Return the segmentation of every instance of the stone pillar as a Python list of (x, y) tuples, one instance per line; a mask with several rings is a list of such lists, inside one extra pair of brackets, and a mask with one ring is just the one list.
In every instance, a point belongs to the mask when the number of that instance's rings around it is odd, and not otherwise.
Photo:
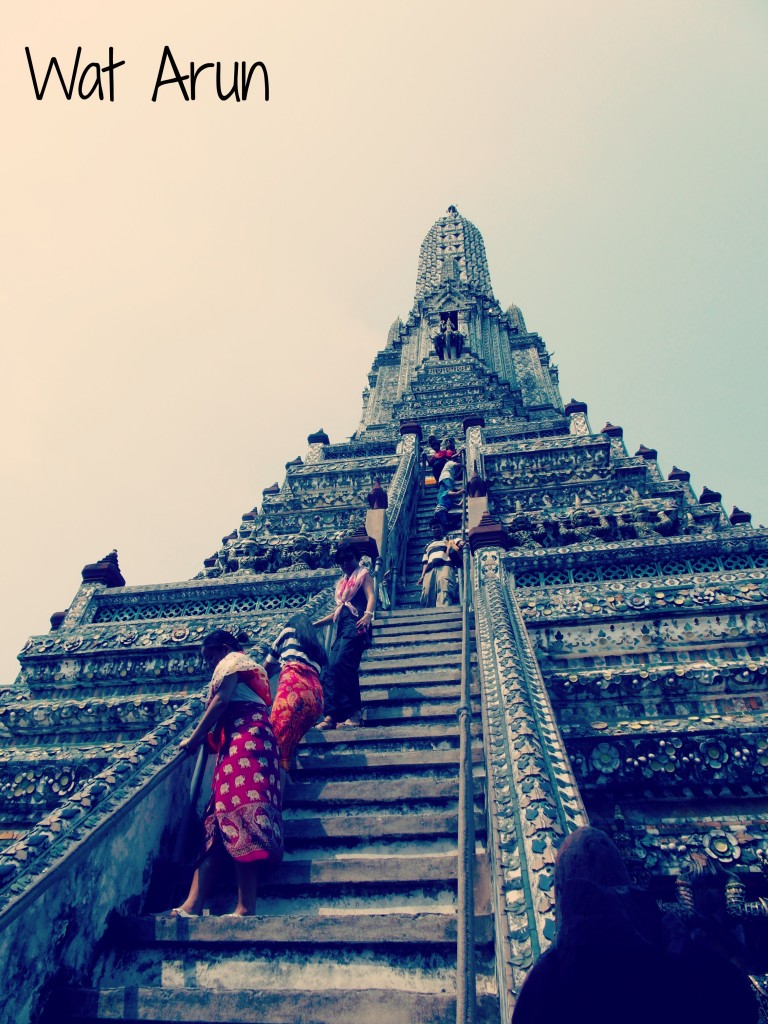
[(591, 434), (591, 431), (587, 416), (588, 408), (586, 403), (576, 401), (574, 398), (564, 408), (565, 415), (569, 416), (570, 421), (569, 428), (569, 434), (577, 436), (585, 436)]
[(457, 312), (457, 330), (464, 336), (464, 340), (462, 354), (472, 351), (470, 332), (470, 311), (460, 308)]
[(414, 435), (416, 439), (416, 443), (420, 443), (422, 439), (422, 430), (420, 424), (412, 420), (407, 421), (401, 421), (400, 428), (400, 434), (404, 439), (410, 435)]
[(463, 427), (465, 434), (465, 443), (467, 478), (471, 475), (476, 461), (479, 476), (485, 477), (481, 448), (483, 440), (482, 431), (485, 419), (481, 416), (470, 416), (463, 421)]
[(502, 1021), (510, 1018), (513, 1000), (533, 962), (553, 940), (555, 928), (554, 869), (556, 850), (566, 834), (588, 821), (532, 646), (516, 599), (513, 584), (503, 565), (504, 532), (490, 518), (469, 536), (474, 556), (473, 584), (478, 657), (485, 719), (485, 735), (491, 827), (490, 846), (497, 928), (496, 943)]
[(320, 431), (309, 435), (307, 439), (309, 445), (306, 457), (304, 461), (305, 465), (316, 464), (324, 460), (324, 447), (330, 443), (328, 436), (321, 427)]
[[(482, 432), (484, 425), (484, 417), (477, 416), (464, 419), (466, 463), (467, 476), (464, 482), (465, 488), (476, 464), (479, 476), (485, 478), (483, 457), (481, 448), (483, 439)], [(467, 497), (467, 524), (469, 530), (478, 526), (483, 518), (488, 512), (488, 500), (486, 495), (481, 497)]]
[(388, 520), (391, 524), (397, 519), (408, 487), (414, 462), (418, 462), (420, 455), (419, 447), (422, 439), (422, 431), (420, 425), (414, 421), (403, 421), (400, 426), (401, 441), (399, 447), (400, 461), (388, 488), (389, 512)]
[(470, 530), (474, 529), (480, 525), (484, 517), (488, 516), (488, 500), (487, 496), (468, 497), (467, 498), (467, 529)]
[(605, 435), (610, 439), (611, 453), (611, 458), (626, 458), (628, 454), (623, 438), (623, 427), (607, 422), (600, 432)]
[(369, 509), (366, 514), (365, 525), (366, 534), (376, 542), (381, 557), (384, 558), (386, 554), (386, 544), (388, 527), (387, 518), (387, 509)]
[(88, 607), (95, 594), (107, 588), (125, 587), (125, 581), (119, 568), (117, 552), (113, 551), (97, 562), (86, 564), (82, 570), (82, 582), (71, 604), (62, 618), (58, 622), (57, 629), (66, 630), (76, 627), (84, 623)]

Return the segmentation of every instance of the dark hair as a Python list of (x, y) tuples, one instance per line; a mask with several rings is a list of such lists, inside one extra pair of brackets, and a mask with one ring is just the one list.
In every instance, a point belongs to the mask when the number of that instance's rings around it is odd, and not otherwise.
[(222, 629), (217, 629), (208, 634), (204, 639), (201, 648), (220, 647), (225, 645), (236, 651), (243, 651), (242, 643), (231, 633)]
[(341, 560), (348, 555), (352, 555), (356, 561), (359, 561), (359, 554), (356, 546), (350, 539), (345, 539), (340, 542), (336, 550), (334, 557), (336, 562), (340, 564)]
[(318, 639), (312, 620), (304, 613), (297, 613), (288, 620), (287, 625), (294, 629), (299, 646), (304, 654), (313, 661), (322, 666), (326, 664), (328, 659), (324, 648)]

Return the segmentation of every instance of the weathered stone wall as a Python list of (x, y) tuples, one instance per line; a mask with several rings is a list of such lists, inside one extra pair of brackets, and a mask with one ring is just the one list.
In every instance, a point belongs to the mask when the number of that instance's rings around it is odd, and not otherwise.
[(3, 994), (0, 1024), (27, 1024), (36, 1017), (39, 1001), (55, 978), (83, 980), (112, 915), (140, 909), (154, 862), (161, 853), (169, 849), (185, 802), (192, 761), (183, 759), (160, 771), (156, 780), (145, 785), (138, 796), (128, 796), (111, 815), (77, 843), (34, 884), (0, 914), (0, 990)]

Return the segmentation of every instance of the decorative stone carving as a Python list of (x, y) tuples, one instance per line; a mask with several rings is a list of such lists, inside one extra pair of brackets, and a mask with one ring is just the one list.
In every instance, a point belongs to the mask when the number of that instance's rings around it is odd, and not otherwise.
[(557, 846), (568, 831), (586, 823), (586, 816), (545, 689), (513, 592), (509, 591), (499, 549), (484, 548), (476, 555), (473, 582), (483, 699), (486, 709), (489, 785), (495, 841), (496, 871), (501, 883), (499, 914), (507, 922), (506, 938), (511, 952), (509, 984), (516, 989), (536, 956), (554, 938), (554, 860)]

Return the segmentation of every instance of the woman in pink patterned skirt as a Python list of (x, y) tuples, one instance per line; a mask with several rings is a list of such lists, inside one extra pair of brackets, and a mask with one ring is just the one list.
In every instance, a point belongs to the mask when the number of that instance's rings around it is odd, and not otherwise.
[(234, 635), (218, 629), (204, 640), (202, 652), (203, 661), (213, 671), (206, 710), (190, 737), (179, 745), (192, 754), (206, 739), (217, 755), (213, 778), (213, 792), (205, 814), (205, 839), (203, 855), (195, 872), (188, 898), (171, 915), (183, 917), (199, 916), (216, 877), (220, 854), (223, 849), (234, 859), (238, 890), (238, 902), (232, 916), (246, 916), (254, 913), (260, 864), (279, 862), (283, 853), (283, 840), (277, 746), (269, 720), (270, 689), (267, 676), (260, 664), (245, 655)]

